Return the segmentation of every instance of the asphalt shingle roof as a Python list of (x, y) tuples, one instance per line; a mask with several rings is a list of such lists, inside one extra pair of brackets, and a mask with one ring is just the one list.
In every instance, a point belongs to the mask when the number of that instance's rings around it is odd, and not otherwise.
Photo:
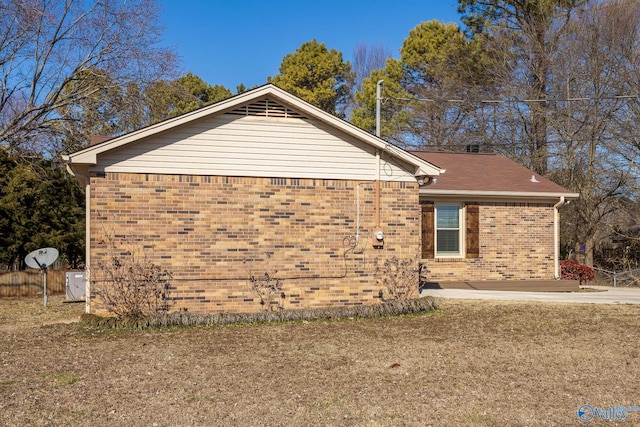
[(557, 193), (570, 193), (567, 189), (553, 182), (507, 158), (499, 154), (434, 152), (412, 151), (411, 153), (418, 157), (446, 170), (446, 172), (437, 177), (437, 181), (429, 186), (429, 190), (465, 191), (506, 192)]

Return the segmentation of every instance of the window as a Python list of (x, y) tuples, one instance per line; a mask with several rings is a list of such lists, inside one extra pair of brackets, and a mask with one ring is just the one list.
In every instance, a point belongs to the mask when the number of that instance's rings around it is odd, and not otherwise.
[(480, 258), (480, 204), (476, 202), (452, 203), (437, 203), (433, 201), (421, 200), (422, 228), (421, 233), (422, 259), (432, 259), (436, 257), (447, 258)]
[(461, 239), (462, 235), (461, 230), (461, 205), (447, 205), (441, 204), (435, 206), (435, 222), (436, 226), (435, 233), (435, 246), (436, 256), (462, 256), (461, 246), (462, 248)]

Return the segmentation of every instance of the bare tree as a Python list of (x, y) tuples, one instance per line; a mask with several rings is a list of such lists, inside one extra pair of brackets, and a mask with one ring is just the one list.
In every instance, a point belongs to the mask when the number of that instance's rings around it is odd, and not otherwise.
[[(96, 1), (74, 0), (5, 0), (0, 3), (0, 145), (17, 152), (26, 148), (48, 149), (62, 128), (61, 123), (70, 118), (58, 113), (68, 106), (80, 102), (110, 88), (96, 85), (96, 81), (120, 87), (133, 83), (142, 85), (168, 73), (174, 67), (175, 57), (171, 50), (159, 46), (161, 30), (158, 20), (159, 5), (153, 0), (132, 0)], [(91, 78), (93, 72), (110, 78)], [(35, 143), (41, 146), (26, 147)]]
[(354, 49), (352, 54), (353, 58), (352, 72), (349, 77), (349, 82), (348, 82), (350, 93), (345, 105), (344, 112), (345, 116), (350, 116), (354, 108), (358, 108), (358, 102), (357, 98), (358, 92), (362, 91), (365, 79), (369, 79), (385, 67), (386, 61), (393, 56), (390, 49), (382, 44), (375, 45), (363, 44), (359, 44)]
[(355, 47), (353, 54), (354, 89), (359, 90), (362, 86), (363, 79), (371, 75), (372, 71), (384, 68), (388, 58), (393, 57), (390, 49), (382, 44), (374, 45), (360, 44)]
[(640, 134), (635, 126), (627, 125), (633, 118), (632, 112), (638, 101), (628, 96), (634, 83), (628, 71), (640, 62), (640, 3), (613, 0), (591, 4), (570, 20), (568, 28), (570, 36), (563, 38), (551, 62), (553, 71), (549, 80), (549, 86), (555, 100), (552, 104), (553, 114), (549, 116), (549, 137), (553, 139), (549, 151), (553, 177), (559, 182), (580, 193), (580, 199), (572, 203), (567, 210), (569, 239), (584, 249), (584, 263), (591, 266), (594, 262), (594, 250), (600, 242), (610, 237), (620, 226), (620, 210), (625, 204), (620, 203), (620, 198), (633, 198), (636, 188), (634, 177), (637, 173), (635, 159), (639, 153), (637, 144)]
[(481, 34), (487, 34), (504, 42), (496, 44), (503, 49), (503, 73), (496, 76), (496, 85), (509, 89), (508, 94), (522, 102), (506, 104), (502, 113), (509, 113), (523, 125), (511, 130), (511, 136), (516, 137), (512, 154), (519, 154), (533, 170), (541, 174), (546, 174), (548, 166), (548, 129), (549, 105), (546, 101), (548, 94), (548, 79), (551, 72), (551, 54), (556, 51), (559, 38), (565, 33), (566, 25), (573, 13), (585, 0), (459, 0), (459, 11), (465, 14), (463, 20), (471, 31)]
[(640, 133), (636, 130), (638, 82), (640, 61), (640, 2), (625, 0), (589, 1), (585, 0), (460, 0), (461, 11), (466, 12), (465, 22), (478, 34), (487, 35), (487, 49), (495, 53), (493, 88), (498, 93), (497, 102), (487, 102), (481, 110), (488, 121), (483, 122), (487, 138), (499, 151), (580, 194), (580, 198), (563, 211), (565, 244), (584, 252), (583, 262), (593, 266), (594, 249), (620, 227), (617, 211), (628, 204), (618, 203), (623, 198), (633, 199), (637, 196), (636, 161)]

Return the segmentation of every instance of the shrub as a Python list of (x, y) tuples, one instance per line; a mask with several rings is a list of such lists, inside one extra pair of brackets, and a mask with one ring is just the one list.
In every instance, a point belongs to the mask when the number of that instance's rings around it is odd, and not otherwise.
[(395, 256), (386, 260), (381, 267), (377, 262), (375, 273), (376, 283), (385, 287), (381, 292), (381, 297), (383, 301), (392, 300), (407, 300), (412, 298), (416, 295), (424, 269), (424, 265), (420, 264), (418, 260), (410, 258), (399, 259)]
[(117, 241), (110, 236), (101, 242), (106, 247), (107, 255), (104, 261), (99, 262), (95, 273), (96, 279), (92, 281), (92, 292), (100, 299), (103, 306), (108, 312), (120, 318), (140, 318), (169, 310), (171, 273), (150, 261), (136, 245), (124, 239)]
[[(248, 264), (247, 270), (252, 289), (258, 296), (263, 310), (267, 311), (280, 310), (284, 308), (281, 303), (277, 298), (284, 300), (285, 296), (283, 289), (283, 284), (281, 280), (274, 276), (277, 274), (277, 270), (270, 273), (267, 271), (262, 275), (253, 274), (253, 260), (246, 260), (243, 262), (246, 266)], [(266, 270), (269, 270), (268, 262), (271, 256), (270, 253), (266, 253), (267, 265)]]
[(392, 301), (374, 305), (362, 305), (343, 307), (334, 307), (303, 309), (286, 309), (275, 311), (262, 311), (254, 313), (225, 313), (197, 314), (184, 312), (159, 313), (147, 317), (139, 318), (107, 318), (85, 313), (82, 317), (82, 322), (90, 326), (110, 328), (130, 328), (141, 329), (153, 327), (194, 326), (206, 326), (245, 323), (262, 323), (292, 321), (310, 321), (326, 319), (361, 318), (374, 318), (413, 314), (427, 312), (438, 308), (438, 300), (432, 297), (423, 297), (425, 298)]
[(560, 265), (561, 267), (561, 280), (579, 280), (580, 285), (594, 279), (596, 274), (594, 269), (586, 265), (582, 264), (575, 260), (571, 259), (562, 261)]
[(283, 285), (280, 279), (274, 277), (267, 272), (266, 272), (261, 276), (255, 276), (250, 273), (250, 280), (253, 291), (258, 295), (263, 310), (270, 311), (284, 308), (276, 298), (284, 299), (285, 295), (283, 291)]

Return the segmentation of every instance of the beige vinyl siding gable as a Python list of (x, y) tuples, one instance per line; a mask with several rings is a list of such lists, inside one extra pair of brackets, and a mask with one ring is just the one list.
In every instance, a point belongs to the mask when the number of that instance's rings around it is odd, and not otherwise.
[[(342, 133), (315, 119), (244, 116), (222, 114), (207, 117), (173, 129), (119, 149), (106, 152), (98, 156), (98, 164), (91, 170), (103, 172), (146, 173), (269, 177), (282, 177), (369, 180), (376, 179), (375, 167), (376, 163), (375, 148), (348, 135)], [(414, 181), (411, 168), (400, 164), (382, 153), (380, 176), (382, 180), (395, 181)]]

